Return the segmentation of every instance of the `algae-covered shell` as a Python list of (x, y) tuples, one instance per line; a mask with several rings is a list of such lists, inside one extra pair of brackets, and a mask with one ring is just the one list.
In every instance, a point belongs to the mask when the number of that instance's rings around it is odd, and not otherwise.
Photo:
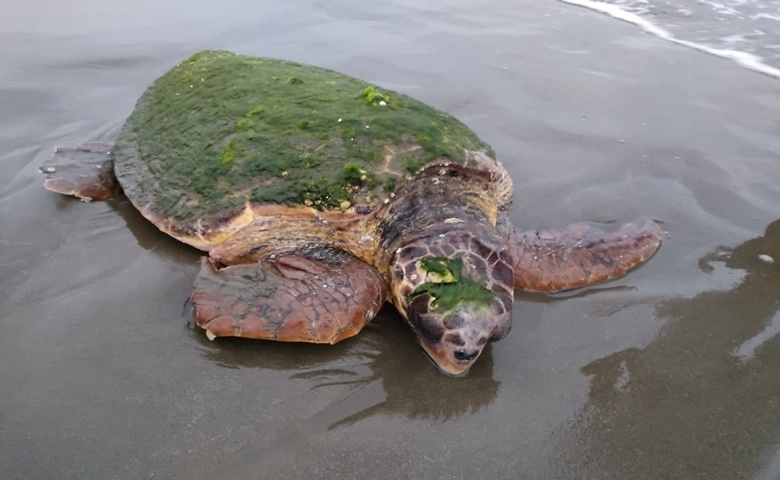
[(388, 195), (397, 184), (426, 162), (444, 157), (456, 162), (469, 162), (471, 151), (491, 152), (489, 147), (458, 120), (409, 97), (330, 70), (276, 59), (245, 56), (223, 51), (203, 51), (182, 62), (154, 82), (142, 95), (120, 134), (114, 150), (116, 174), (128, 198), (151, 221), (174, 236), (206, 236), (253, 209), (264, 206), (304, 207), (324, 210), (369, 203)]

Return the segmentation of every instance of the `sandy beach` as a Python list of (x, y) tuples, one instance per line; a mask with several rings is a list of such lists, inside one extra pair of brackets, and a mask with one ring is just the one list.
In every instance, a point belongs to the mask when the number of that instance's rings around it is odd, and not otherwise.
[[(554, 1), (468, 1), (359, 3), (302, 1), (293, 6), (267, 1), (226, 0), (217, 6), (202, 2), (69, 2), (68, 6), (37, 0), (0, 8), (0, 124), (0, 459), (4, 479), (273, 478), (777, 479), (780, 475), (780, 292), (780, 81), (716, 57), (669, 43), (604, 15)], [(188, 300), (200, 253), (158, 232), (123, 198), (85, 204), (44, 190), (37, 168), (57, 146), (114, 138), (145, 86), (181, 59), (204, 48), (222, 48), (248, 54), (286, 58), (335, 69), (417, 98), (457, 116), (493, 146), (516, 183), (513, 222), (529, 230), (585, 221), (604, 226), (651, 216), (667, 231), (662, 249), (648, 264), (621, 280), (562, 295), (517, 294), (512, 334), (488, 348), (466, 379), (451, 379), (436, 372), (397, 313), (388, 308), (360, 336), (332, 347), (229, 340), (210, 341), (191, 322)]]

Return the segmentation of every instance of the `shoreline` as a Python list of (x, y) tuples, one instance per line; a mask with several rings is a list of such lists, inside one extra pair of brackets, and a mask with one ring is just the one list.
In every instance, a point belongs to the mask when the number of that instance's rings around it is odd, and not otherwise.
[(638, 15), (623, 9), (616, 5), (592, 0), (558, 0), (558, 1), (608, 15), (613, 18), (638, 26), (641, 30), (664, 40), (702, 52), (731, 61), (744, 68), (775, 78), (780, 79), (780, 69), (767, 64), (762, 57), (744, 51), (712, 47), (707, 45), (678, 38), (667, 30)]

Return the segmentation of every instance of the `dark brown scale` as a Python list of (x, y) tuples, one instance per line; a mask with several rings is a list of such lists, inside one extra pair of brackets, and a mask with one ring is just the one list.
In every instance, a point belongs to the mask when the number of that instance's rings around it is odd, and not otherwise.
[(470, 259), (473, 266), (475, 272), (479, 278), (486, 278), (487, 274), (487, 265), (483, 258), (477, 257), (472, 256)]
[[(404, 272), (404, 276), (408, 277), (409, 276), (414, 273), (417, 269), (417, 265), (414, 263), (410, 263), (406, 265)], [(418, 257), (413, 257), (407, 256), (405, 255), (406, 258), (416, 258)]]
[(418, 313), (412, 321), (416, 327), (426, 340), (432, 343), (438, 343), (441, 339), (444, 333), (444, 329), (441, 323), (439, 323), (437, 318), (428, 315), (430, 298), (429, 294), (421, 294), (414, 298), (409, 307), (410, 309)]
[(476, 238), (470, 238), (470, 249), (475, 255), (479, 257), (486, 258), (495, 251), (487, 246), (485, 243)]
[(513, 286), (514, 276), (513, 268), (506, 263), (502, 262), (498, 262), (493, 268), (493, 277), (496, 281), (496, 282), (506, 286)]
[[(462, 229), (468, 231), (473, 224), (490, 225), (490, 220), (486, 212), (481, 209), (471, 194), (475, 188), (483, 189), (479, 183), (490, 183), (489, 175), (485, 179), (478, 169), (452, 164), (448, 166), (433, 165), (419, 172), (416, 176), (397, 191), (395, 201), (390, 204), (378, 224), (377, 233), (381, 239), (379, 251), (393, 253), (400, 247), (417, 239)], [(495, 190), (495, 185), (486, 184), (488, 190)], [(478, 197), (483, 197), (486, 193), (481, 193)]]
[(403, 256), (407, 258), (421, 258), (429, 252), (425, 249), (420, 247), (413, 246), (403, 248)]
[(447, 257), (451, 257), (455, 252), (455, 250), (454, 246), (448, 244), (442, 245), (441, 251), (442, 249), (443, 256)]

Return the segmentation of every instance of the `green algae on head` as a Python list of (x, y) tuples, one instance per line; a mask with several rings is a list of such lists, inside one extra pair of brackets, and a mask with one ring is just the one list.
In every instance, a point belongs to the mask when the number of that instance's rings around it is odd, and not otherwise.
[(428, 257), (420, 260), (420, 265), (427, 274), (435, 278), (437, 282), (444, 283), (456, 282), (460, 279), (462, 268), (462, 259), (456, 259), (452, 260), (441, 257)]
[[(468, 151), (493, 152), (459, 121), (403, 94), (382, 90), (363, 81), (333, 71), (282, 60), (245, 56), (223, 51), (204, 51), (191, 56), (155, 81), (142, 96), (121, 133), (115, 149), (118, 170), (124, 162), (141, 162), (140, 188), (161, 213), (176, 220), (206, 219), (242, 208), (246, 202), (315, 205), (321, 208), (335, 208), (346, 202), (358, 203), (378, 197), (406, 174), (433, 160), (444, 157), (458, 163), (468, 162)], [(402, 148), (414, 144), (421, 148)], [(355, 172), (363, 172), (356, 181)]]
[(442, 309), (444, 311), (450, 311), (462, 303), (468, 303), (478, 306), (484, 306), (490, 304), (495, 295), (484, 286), (469, 278), (463, 277), (461, 273), (463, 264), (462, 258), (451, 259), (436, 257), (421, 259), (420, 264), (422, 268), (433, 281), (426, 282), (418, 286), (409, 296), (414, 297), (426, 293), (433, 298), (431, 306), (432, 310)]

